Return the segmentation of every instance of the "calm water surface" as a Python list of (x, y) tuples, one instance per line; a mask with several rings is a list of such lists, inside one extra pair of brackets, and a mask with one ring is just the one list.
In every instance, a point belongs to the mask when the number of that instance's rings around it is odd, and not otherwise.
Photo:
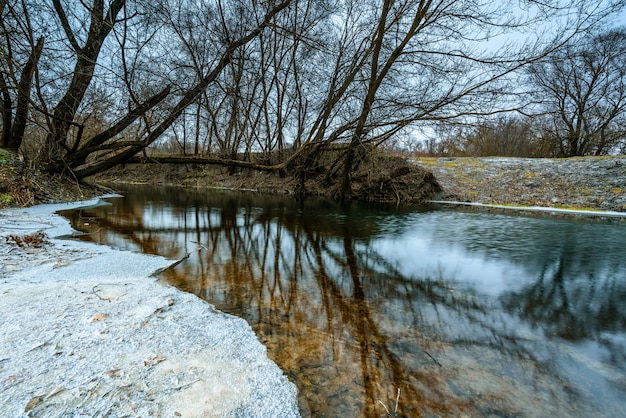
[(127, 187), (125, 198), (110, 199), (111, 205), (65, 212), (74, 227), (89, 233), (84, 238), (113, 246), (178, 259), (189, 253), (189, 258), (165, 274), (164, 280), (209, 301), (223, 311), (245, 318), (268, 349), (268, 354), (297, 386), (303, 416), (386, 416), (386, 409), (393, 414), (398, 399), (397, 416), (626, 416), (626, 223), (508, 216), (474, 212), (401, 210), (313, 201), (297, 202), (289, 198), (143, 186)]

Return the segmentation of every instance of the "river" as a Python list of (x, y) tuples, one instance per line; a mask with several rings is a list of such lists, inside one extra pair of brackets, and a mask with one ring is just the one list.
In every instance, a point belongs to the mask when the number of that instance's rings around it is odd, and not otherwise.
[(626, 416), (626, 222), (508, 215), (456, 210), (422, 210), (308, 200), (301, 202), (289, 197), (151, 186), (124, 186), (125, 197), (109, 199), (107, 205), (64, 212), (74, 228), (85, 232), (84, 239), (120, 248), (185, 260), (161, 275), (163, 281), (202, 297), (221, 310), (246, 319), (275, 361), (297, 386), (302, 416), (608, 416)]

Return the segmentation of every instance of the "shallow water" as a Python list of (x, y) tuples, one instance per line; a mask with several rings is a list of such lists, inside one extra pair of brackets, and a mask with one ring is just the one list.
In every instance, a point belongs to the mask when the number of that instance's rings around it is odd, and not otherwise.
[(219, 309), (245, 318), (266, 346), (269, 355), (298, 387), (300, 408), (304, 416), (382, 416), (397, 409), (397, 416), (626, 416), (626, 222), (605, 223), (586, 220), (521, 217), (457, 211), (419, 211), (317, 201), (300, 202), (277, 196), (134, 186), (127, 189), (127, 197), (110, 200), (111, 205), (63, 213), (76, 228), (89, 233), (83, 239), (177, 259), (190, 257), (162, 275), (163, 279), (214, 304)]

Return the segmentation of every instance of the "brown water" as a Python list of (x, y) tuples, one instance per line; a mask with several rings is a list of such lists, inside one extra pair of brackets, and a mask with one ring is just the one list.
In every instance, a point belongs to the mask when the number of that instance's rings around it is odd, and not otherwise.
[(214, 304), (219, 309), (245, 318), (266, 346), (269, 355), (297, 386), (303, 416), (385, 416), (388, 412), (402, 416), (626, 416), (626, 224), (508, 216), (456, 211), (416, 211), (312, 201), (298, 202), (284, 197), (130, 186), (126, 198), (110, 199), (111, 205), (66, 212), (74, 227), (90, 233), (84, 238), (117, 247), (179, 259), (189, 254), (185, 261), (163, 275), (163, 279)]

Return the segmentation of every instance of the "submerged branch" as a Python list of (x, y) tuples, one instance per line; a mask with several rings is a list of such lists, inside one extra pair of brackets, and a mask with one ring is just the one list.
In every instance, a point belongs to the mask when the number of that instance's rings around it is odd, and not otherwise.
[(184, 261), (190, 257), (190, 253), (187, 253), (186, 255), (172, 264), (166, 267), (158, 269), (149, 276), (151, 277), (156, 277), (165, 272), (174, 268)]

